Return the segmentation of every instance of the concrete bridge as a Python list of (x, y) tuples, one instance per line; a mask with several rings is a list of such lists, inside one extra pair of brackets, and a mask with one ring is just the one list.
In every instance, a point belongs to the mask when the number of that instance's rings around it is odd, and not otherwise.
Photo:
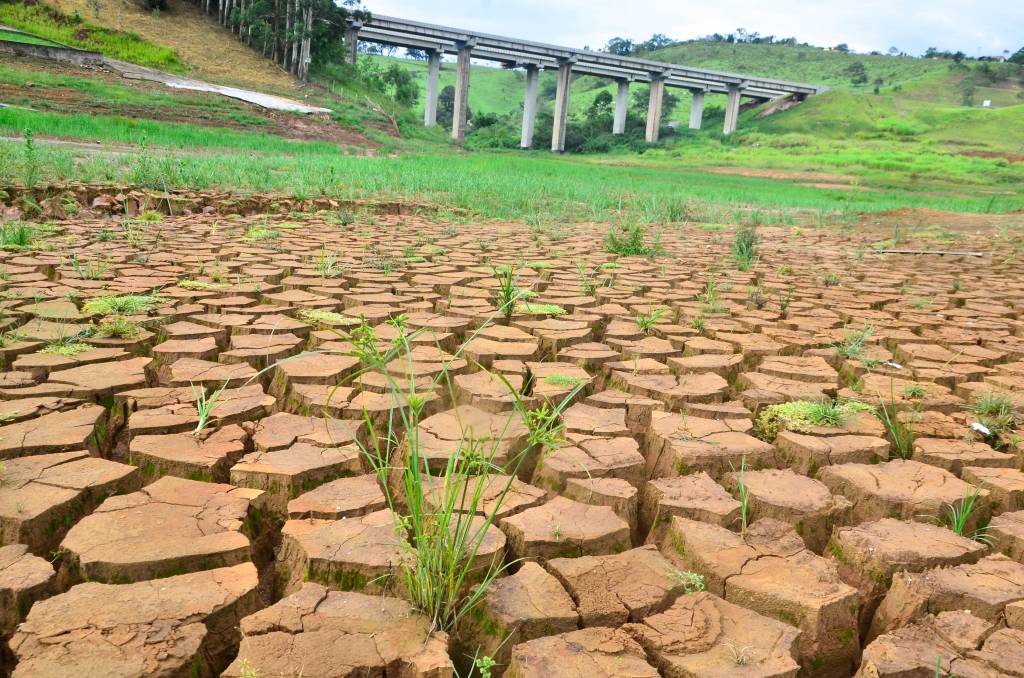
[(764, 102), (784, 95), (802, 99), (819, 92), (816, 86), (740, 74), (721, 72), (656, 61), (563, 47), (383, 16), (374, 16), (369, 21), (350, 23), (345, 35), (351, 63), (355, 61), (358, 40), (426, 51), (428, 57), (424, 125), (436, 125), (439, 74), (442, 54), (457, 56), (454, 110), (451, 136), (458, 141), (464, 141), (467, 124), (471, 58), (498, 62), (509, 68), (524, 68), (526, 72), (521, 147), (528, 148), (532, 145), (536, 117), (539, 73), (541, 69), (557, 70), (552, 151), (564, 152), (572, 72), (611, 78), (618, 83), (613, 125), (613, 134), (623, 134), (625, 126), (631, 82), (650, 83), (650, 92), (645, 139), (650, 143), (657, 142), (661, 123), (663, 95), (666, 87), (684, 88), (693, 94), (689, 128), (701, 128), (705, 93), (719, 93), (728, 96), (723, 133), (728, 135), (736, 130), (742, 97)]

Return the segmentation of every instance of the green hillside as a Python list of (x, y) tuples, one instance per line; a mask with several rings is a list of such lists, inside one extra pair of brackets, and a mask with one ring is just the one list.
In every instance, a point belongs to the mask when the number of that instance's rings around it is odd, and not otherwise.
[[(864, 138), (889, 137), (905, 142), (922, 142), (990, 152), (1019, 154), (1024, 152), (1024, 127), (1014, 123), (1024, 111), (1024, 68), (1009, 64), (978, 62), (955, 63), (951, 60), (856, 54), (795, 45), (718, 43), (691, 41), (643, 55), (647, 58), (718, 70), (733, 71), (827, 86), (830, 90), (787, 112), (760, 118), (753, 112), (744, 113), (740, 134), (753, 133), (784, 134), (801, 132), (834, 139), (854, 135)], [(495, 114), (507, 118), (506, 139), (519, 117), (525, 77), (522, 72), (474, 64), (468, 102), (473, 114)], [(580, 124), (600, 92), (614, 93), (614, 84), (606, 79), (581, 75), (574, 78), (570, 103), (572, 123)], [(718, 136), (725, 97), (713, 94), (707, 100), (703, 135)], [(684, 90), (669, 90), (679, 99), (676, 108), (666, 108), (664, 122), (686, 123), (691, 96)], [(374, 57), (400, 66), (412, 74), (421, 90), (426, 76), (426, 63), (397, 58)], [(554, 74), (541, 74), (541, 111), (550, 111), (553, 102)], [(636, 85), (631, 108), (635, 117), (645, 115), (645, 86)], [(454, 64), (442, 65), (441, 87), (454, 84)], [(992, 106), (988, 109), (981, 107), (986, 99)], [(422, 99), (415, 107), (422, 112)]]

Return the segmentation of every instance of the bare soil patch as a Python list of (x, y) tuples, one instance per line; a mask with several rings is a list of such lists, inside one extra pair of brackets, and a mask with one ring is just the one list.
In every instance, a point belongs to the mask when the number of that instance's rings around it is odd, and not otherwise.
[[(17, 677), (62, 675), (71, 664), (126, 677), (163, 674), (308, 676), (390, 674), (448, 677), (478, 647), (495, 658), (494, 675), (775, 676), (931, 675), (938, 660), (959, 675), (1015, 675), (1024, 649), (1024, 482), (1020, 398), (1024, 375), (1024, 287), (1018, 255), (1024, 244), (1012, 218), (905, 211), (874, 216), (858, 229), (762, 228), (757, 265), (743, 273), (731, 262), (732, 233), (665, 227), (658, 258), (619, 257), (602, 248), (603, 226), (584, 224), (553, 236), (521, 224), (443, 223), (422, 206), (180, 192), (164, 196), (118, 187), (71, 186), (36, 196), (50, 227), (28, 247), (1, 249), (0, 434), (0, 600), (4, 601), (2, 669)], [(518, 473), (479, 557), (515, 561), (463, 624), (444, 635), (406, 601), (399, 569), (408, 555), (384, 497), (396, 478), (375, 476), (357, 449), (414, 387), (424, 398), (417, 439), (432, 471), (486, 442), (498, 450), (486, 471), (496, 487)], [(385, 347), (401, 331), (414, 332), (415, 351), (386, 368), (403, 385), (396, 397), (353, 349), (363, 322)], [(534, 413), (574, 395), (558, 439), (530, 448), (522, 466), (509, 463), (529, 440), (529, 420), (511, 413), (510, 384)], [(960, 233), (982, 257), (880, 254), (896, 223), (912, 224), (907, 241), (925, 247)], [(868, 406), (809, 422), (790, 416), (766, 433), (766, 408), (807, 400), (829, 407), (835, 397)], [(518, 288), (531, 293), (506, 323), (499, 318), (495, 267), (512, 266)], [(227, 385), (204, 425), (195, 400)], [(956, 533), (944, 520), (974, 495), (976, 503)], [(446, 361), (451, 365), (452, 389), (430, 386)], [(30, 205), (13, 189), (4, 210), (14, 216)], [(976, 407), (981, 397), (1006, 398), (1000, 412)], [(113, 298), (130, 296), (141, 306), (113, 313)], [(884, 424), (886, 416), (902, 422), (909, 444)]]

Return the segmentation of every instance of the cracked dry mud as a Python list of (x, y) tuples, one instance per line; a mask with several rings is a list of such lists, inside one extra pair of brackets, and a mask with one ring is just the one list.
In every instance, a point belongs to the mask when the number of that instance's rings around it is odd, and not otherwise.
[[(495, 658), (494, 676), (931, 678), (939, 661), (943, 676), (1023, 676), (1024, 665), (1024, 448), (1019, 417), (996, 437), (979, 434), (971, 404), (988, 393), (1024, 406), (1024, 278), (1015, 259), (1019, 236), (969, 232), (981, 259), (875, 254), (870, 246), (891, 236), (888, 224), (851, 229), (760, 227), (760, 259), (753, 272), (736, 272), (728, 257), (733, 234), (686, 224), (663, 228), (661, 258), (618, 257), (603, 250), (603, 228), (583, 224), (551, 235), (519, 224), (448, 224), (427, 215), (361, 212), (342, 227), (338, 205), (282, 203), (292, 214), (263, 213), (250, 201), (140, 224), (137, 242), (118, 237), (126, 204), (133, 215), (142, 194), (118, 197), (91, 186), (67, 193), (86, 207), (35, 247), (3, 251), (0, 385), (0, 674), (26, 678), (73, 675), (324, 678), (391, 675), (450, 678), (476, 654)], [(436, 474), (458, 453), (490, 456), (483, 509), (500, 508), (481, 548), (473, 581), (493, 558), (511, 563), (459, 625), (444, 634), (407, 601), (400, 568), (412, 556), (385, 498), (389, 491), (402, 500), (407, 431), (396, 438), (396, 461), (381, 479), (359, 451), (414, 390), (422, 397), (419, 462)], [(784, 424), (767, 440), (754, 421), (769, 404), (837, 397), (874, 405), (890, 401), (916, 436), (904, 460), (876, 412), (858, 412), (835, 424)], [(131, 337), (82, 336), (74, 351), (41, 350), (105, 320), (83, 306), (97, 296), (152, 293), (158, 300), (134, 317)], [(404, 315), (414, 348), (377, 375), (353, 352), (360, 319), (374, 327), (383, 351), (399, 330), (386, 321)], [(560, 442), (530, 447), (529, 419), (511, 412), (517, 399), (533, 413), (564, 403)], [(518, 289), (534, 293), (505, 324), (496, 313), (495, 266), (513, 265)], [(961, 536), (937, 523), (981, 487)], [(222, 389), (210, 421), (197, 433), (196, 392)], [(444, 485), (426, 476), (421, 481), (428, 509), (443, 503)], [(841, 355), (835, 345), (870, 325), (862, 351)], [(97, 265), (98, 276), (84, 278), (60, 253)], [(633, 318), (667, 308), (646, 333)], [(968, 538), (987, 524), (987, 541)]]

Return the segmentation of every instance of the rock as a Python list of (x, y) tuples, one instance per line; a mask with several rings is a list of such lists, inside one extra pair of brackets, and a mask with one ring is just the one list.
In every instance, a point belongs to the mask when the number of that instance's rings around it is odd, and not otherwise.
[(314, 416), (303, 416), (280, 412), (259, 421), (255, 427), (252, 436), (255, 450), (265, 452), (285, 449), (297, 443), (305, 443), (320, 447), (340, 447), (355, 444), (363, 428), (362, 422), (344, 421)]
[(275, 510), (283, 512), (289, 500), (324, 483), (341, 477), (358, 475), (363, 472), (361, 461), (362, 454), (356, 444), (340, 447), (321, 447), (306, 443), (297, 443), (283, 450), (261, 451), (249, 453), (230, 469), (230, 481), (233, 485), (267, 491), (269, 505)]
[(632, 437), (604, 438), (594, 438), (574, 435), (564, 445), (543, 451), (538, 460), (531, 484), (558, 493), (562, 493), (569, 478), (616, 478), (624, 480), (637, 487), (643, 482), (645, 458), (640, 454), (637, 442)]
[(407, 555), (405, 546), (396, 533), (394, 517), (390, 510), (384, 509), (363, 515), (335, 520), (302, 519), (286, 521), (282, 531), (282, 541), (277, 554), (278, 585), (285, 595), (299, 591), (304, 581), (318, 582), (335, 590), (385, 593), (402, 589), (400, 566)]
[(651, 545), (613, 555), (550, 559), (545, 567), (554, 574), (573, 598), (583, 626), (620, 626), (628, 621), (641, 621), (650, 614), (665, 610), (684, 590), (683, 579), (673, 576), (674, 568), (658, 551), (655, 546)]
[(860, 661), (857, 620), (858, 592), (841, 581), (833, 564), (807, 550), (797, 533), (787, 524), (768, 518), (753, 523), (744, 536), (719, 527), (673, 516), (660, 550), (677, 568), (703, 574), (708, 591), (764, 615), (783, 621), (800, 629), (799, 660), (802, 666), (814, 666), (816, 674), (832, 676), (849, 675)]
[(586, 505), (563, 497), (557, 497), (547, 503), (524, 511), (502, 520), (501, 527), (508, 537), (509, 549), (514, 558), (535, 558), (543, 560), (551, 558), (609, 554), (630, 548), (630, 534), (629, 525), (615, 514), (610, 507)]
[(799, 669), (796, 659), (800, 632), (791, 626), (763, 616), (706, 592), (699, 592), (680, 597), (673, 605), (663, 612), (649, 616), (643, 623), (624, 625), (623, 630), (637, 641), (664, 676), (697, 676), (709, 678), (729, 678), (740, 675), (755, 678), (795, 678)]
[(955, 475), (960, 476), (965, 466), (1014, 469), (1019, 465), (1017, 458), (1013, 455), (995, 451), (985, 443), (978, 441), (955, 440), (932, 438), (918, 438), (914, 442), (913, 460), (946, 469)]
[(0, 545), (23, 543), (36, 555), (49, 558), (68, 530), (83, 516), (89, 513), (110, 495), (138, 490), (142, 485), (142, 479), (137, 468), (89, 456), (86, 451), (39, 455), (9, 460), (0, 466)]
[[(943, 469), (915, 461), (898, 459), (876, 465), (862, 464), (844, 464), (823, 467), (818, 478), (835, 494), (844, 496), (853, 503), (853, 523), (862, 523), (892, 517), (931, 522), (939, 521), (947, 505), (956, 505), (972, 492), (974, 488)], [(972, 530), (987, 514), (987, 491), (982, 491), (967, 529)]]
[(411, 678), (450, 678), (455, 673), (447, 652), (447, 634), (430, 630), (430, 620), (412, 609), (408, 602), (394, 598), (350, 592), (329, 591), (317, 583), (307, 583), (296, 593), (241, 621), (242, 640), (237, 657), (222, 675), (226, 678), (243, 678), (250, 675), (287, 678), (358, 678), (365, 676), (401, 675)]
[(580, 619), (572, 599), (555, 577), (534, 562), (525, 562), (515, 574), (497, 579), (489, 587), (479, 608), (465, 618), (459, 629), (458, 637), (468, 656), (489, 656), (497, 661), (499, 669), (504, 669), (508, 664), (512, 646), (535, 638), (577, 630)]
[(9, 643), (19, 662), (13, 674), (16, 678), (62, 678), (72, 673), (142, 678), (153, 676), (216, 675), (229, 663), (239, 642), (238, 623), (258, 608), (256, 568), (249, 562), (236, 566), (186, 574), (155, 581), (113, 585), (91, 582), (72, 587), (68, 592), (36, 603)]
[(839, 527), (835, 530), (826, 550), (826, 556), (836, 562), (840, 578), (846, 583), (858, 589), (861, 594), (860, 627), (862, 635), (866, 634), (875, 612), (897, 572), (920, 572), (930, 568), (976, 562), (985, 555), (986, 549), (982, 544), (957, 535), (944, 527), (920, 522), (911, 522), (889, 518), (850, 527)]
[(114, 583), (135, 582), (200, 570), (232, 566), (252, 560), (254, 554), (250, 540), (260, 538), (256, 512), (266, 509), (262, 492), (225, 485), (166, 476), (137, 492), (111, 497), (71, 529), (61, 543), (64, 558), (61, 569), (62, 578), (69, 580), (105, 581)]
[(47, 597), (55, 592), (55, 572), (49, 561), (29, 553), (27, 545), (22, 544), (13, 544), (0, 547), (0, 638), (7, 637), (24, 618), (34, 602)]
[(596, 627), (534, 639), (513, 647), (508, 676), (518, 678), (576, 678), (584, 675), (588, 678), (657, 678), (659, 674), (655, 668), (648, 663), (643, 648), (622, 630)]
[(343, 477), (323, 484), (289, 501), (287, 507), (289, 519), (308, 518), (326, 520), (334, 520), (365, 515), (386, 508), (386, 499), (380, 488), (376, 474), (367, 474), (351, 477)]
[(967, 610), (979, 618), (995, 622), (1004, 617), (1004, 609), (1010, 603), (1024, 599), (1024, 566), (998, 553), (975, 562), (946, 568), (935, 568), (919, 573), (903, 572), (895, 574), (888, 593), (876, 612), (867, 638), (872, 639), (918, 620), (927, 614), (950, 610)]
[(658, 479), (648, 481), (641, 492), (639, 511), (639, 533), (646, 539), (657, 541), (673, 516), (679, 516), (728, 528), (738, 527), (741, 519), (741, 504), (703, 471), (692, 475)]
[(776, 452), (773, 446), (748, 434), (752, 424), (749, 419), (710, 419), (660, 412), (653, 414), (646, 449), (648, 475), (653, 479), (688, 475), (695, 472), (704, 472), (717, 479), (728, 472), (739, 468), (744, 459), (748, 468), (774, 468), (776, 464)]
[(106, 438), (101, 431), (97, 430), (106, 415), (105, 409), (99, 405), (85, 405), (72, 410), (59, 411), (0, 427), (0, 460), (24, 456), (76, 450), (86, 450), (97, 451), (106, 444)]
[(206, 429), (197, 436), (191, 433), (179, 433), (167, 435), (144, 435), (133, 438), (130, 444), (129, 462), (140, 468), (147, 483), (167, 475), (194, 480), (222, 483), (228, 482), (230, 467), (244, 455), (248, 436), (239, 425), (231, 425), (220, 429)]
[[(788, 470), (769, 470), (743, 472), (743, 479), (749, 502), (748, 522), (752, 522), (761, 518), (774, 518), (792, 525), (811, 551), (821, 554), (832, 532), (834, 527), (849, 524), (852, 513), (852, 504), (844, 497), (834, 495), (820, 482)], [(731, 490), (734, 496), (739, 496), (740, 474), (733, 472), (725, 477), (725, 486)]]
[(861, 435), (842, 435), (828, 436), (806, 435), (789, 431), (781, 431), (776, 437), (775, 441), (781, 465), (788, 466), (798, 473), (814, 476), (825, 466), (851, 463), (872, 464), (889, 459), (890, 442), (881, 437)]

